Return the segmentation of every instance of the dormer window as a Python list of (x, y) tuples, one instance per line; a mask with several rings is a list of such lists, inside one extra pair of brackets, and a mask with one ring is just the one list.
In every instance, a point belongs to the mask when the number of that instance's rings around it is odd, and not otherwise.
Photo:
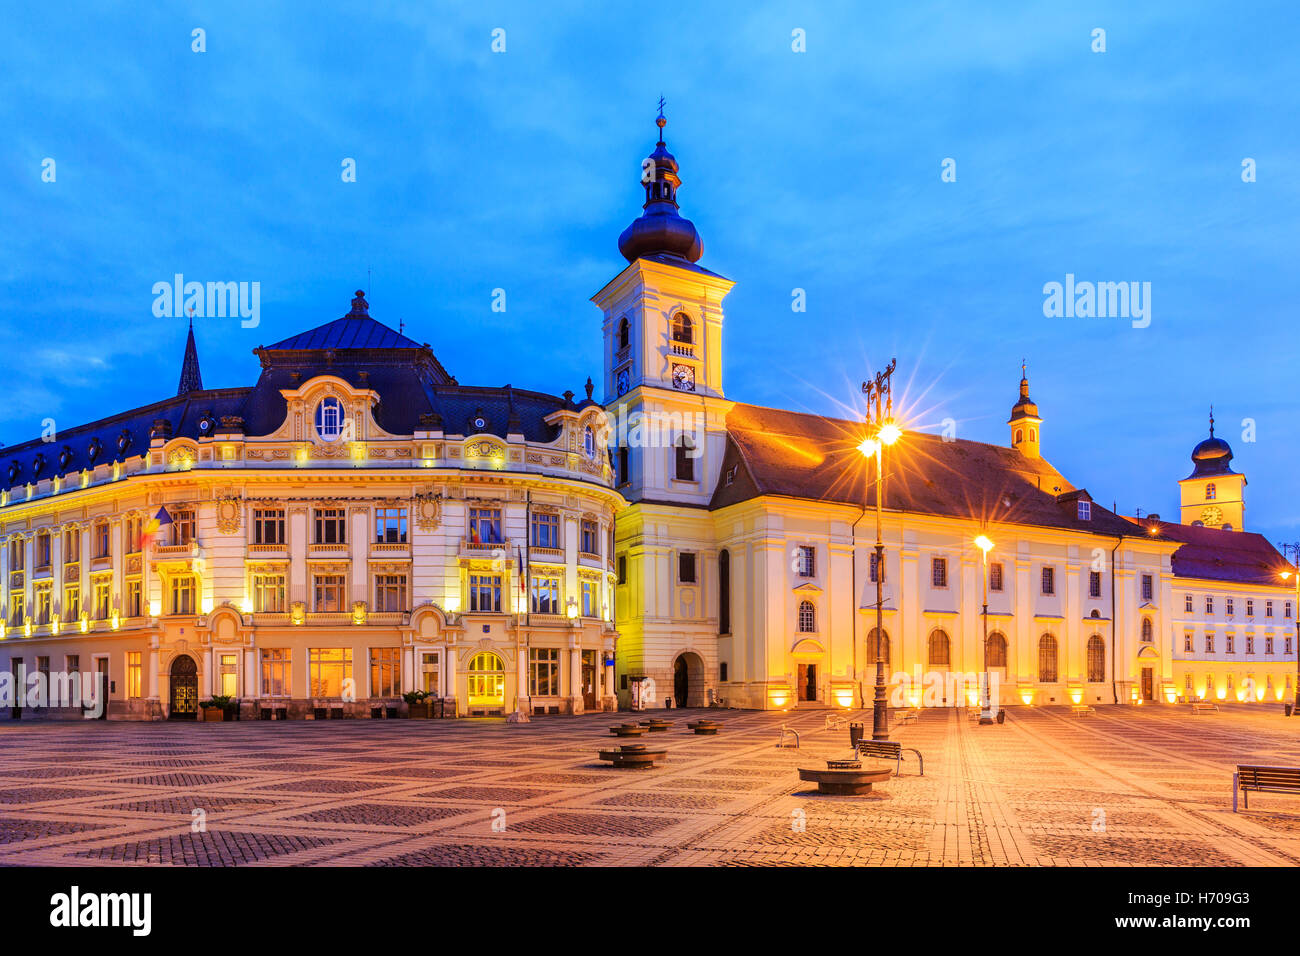
[(1216, 484), (1211, 482), (1206, 485), (1205, 494), (1206, 500), (1215, 500), (1217, 493)]
[(691, 344), (693, 341), (693, 327), (691, 319), (686, 315), (682, 313), (678, 313), (673, 319), (672, 328), (672, 340), (678, 343)]
[(337, 440), (342, 433), (344, 417), (342, 405), (337, 398), (327, 397), (320, 402), (316, 409), (315, 420), (316, 429), (319, 436), (323, 441), (331, 442)]
[(590, 459), (594, 459), (596, 455), (596, 441), (593, 429), (588, 425), (584, 432), (584, 449), (586, 456)]
[(1090, 501), (1080, 499), (1077, 503), (1077, 514), (1078, 520), (1085, 521), (1089, 521), (1091, 517)]

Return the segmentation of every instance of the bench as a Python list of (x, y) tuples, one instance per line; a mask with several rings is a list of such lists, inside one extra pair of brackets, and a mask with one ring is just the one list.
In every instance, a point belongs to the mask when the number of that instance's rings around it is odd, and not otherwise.
[(1259, 792), (1300, 793), (1300, 768), (1292, 767), (1238, 765), (1233, 777), (1233, 813), (1238, 811), (1238, 793), (1243, 796), (1245, 809), (1248, 809), (1248, 793), (1253, 790)]
[(1082, 717), (1095, 714), (1095, 709), (1091, 706), (1083, 704), (1075, 704), (1071, 706), (1071, 715), (1077, 717)]
[(894, 721), (896, 725), (917, 721), (918, 715), (915, 709), (909, 709), (896, 711), (894, 715)]
[(920, 775), (924, 776), (924, 766), (923, 757), (919, 751), (914, 748), (904, 748), (897, 741), (859, 740), (855, 748), (855, 756), (867, 756), (896, 761), (896, 775), (901, 774), (902, 750), (907, 750), (915, 754), (918, 760), (920, 769)]
[(846, 728), (849, 720), (844, 715), (828, 714), (825, 717), (825, 730), (840, 730)]
[(1217, 703), (1203, 701), (1193, 702), (1191, 706), (1193, 715), (1206, 712), (1213, 711), (1217, 712), (1219, 709)]
[[(780, 729), (780, 736), (777, 744), (777, 748), (786, 749), (799, 749), (800, 745), (800, 738), (798, 732), (792, 729), (783, 724)], [(793, 744), (787, 744), (786, 739), (787, 735), (793, 735)]]

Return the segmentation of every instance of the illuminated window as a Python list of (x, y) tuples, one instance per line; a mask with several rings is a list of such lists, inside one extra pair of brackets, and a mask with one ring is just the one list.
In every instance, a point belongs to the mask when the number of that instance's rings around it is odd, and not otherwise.
[(138, 553), (142, 548), (143, 518), (139, 516), (127, 516), (124, 525), (124, 532), (125, 536), (124, 545), (125, 551), (130, 554)]
[(111, 579), (96, 579), (93, 585), (94, 590), (93, 603), (93, 614), (96, 620), (107, 620), (111, 615)]
[(218, 668), (218, 693), (223, 696), (238, 697), (238, 676), (237, 669), (238, 655), (234, 653), (224, 653), (219, 655)]
[(346, 688), (350, 696), (354, 695), (352, 664), (352, 648), (309, 648), (309, 674), (310, 696), (314, 698), (342, 698)]
[(599, 617), (598, 582), (585, 578), (581, 583), (582, 604), (581, 613), (583, 617)]
[(529, 696), (558, 696), (560, 692), (560, 652), (558, 648), (531, 648), (529, 654)]
[(128, 617), (143, 617), (143, 590), (141, 578), (131, 578), (126, 580), (126, 612)]
[(407, 610), (407, 575), (376, 575), (375, 580), (375, 612), (402, 612)]
[(320, 438), (325, 441), (335, 441), (342, 435), (344, 418), (342, 405), (336, 398), (327, 397), (318, 404), (315, 415), (315, 423), (317, 432)]
[(1211, 500), (1215, 499), (1217, 495), (1217, 491), (1215, 483), (1208, 483), (1205, 488), (1205, 496), (1206, 500)]
[(313, 610), (318, 613), (327, 612), (337, 613), (345, 610), (346, 602), (346, 579), (344, 575), (315, 575), (313, 579)]
[(1055, 683), (1058, 679), (1058, 641), (1051, 635), (1045, 634), (1040, 637), (1039, 648), (1038, 681), (1046, 683)]
[(469, 512), (469, 533), (471, 542), (479, 544), (502, 543), (501, 525), (502, 516), (500, 507), (470, 507)]
[(504, 663), (498, 655), (490, 652), (481, 652), (472, 658), (467, 670), (469, 703), (470, 707), (498, 707), (504, 705), (505, 693), (505, 682)]
[(172, 520), (172, 531), (171, 542), (173, 546), (188, 545), (195, 540), (195, 512), (190, 509), (179, 509), (171, 514)]
[(19, 627), (23, 625), (25, 620), (25, 595), (23, 591), (12, 591), (10, 597), (10, 616), (9, 620), (10, 626)]
[(370, 652), (371, 684), (371, 697), (397, 697), (400, 693), (400, 677), (401, 673), (400, 660), (400, 648), (372, 648)]
[(580, 523), (580, 551), (584, 554), (595, 556), (599, 556), (599, 531), (597, 522), (589, 519), (583, 519)]
[(558, 576), (550, 575), (534, 575), (532, 579), (531, 606), (533, 613), (555, 615), (561, 613), (560, 600), (560, 584)]
[(422, 688), (427, 694), (440, 695), (440, 654), (436, 652), (422, 652), (421, 659)]
[(469, 578), (470, 611), (499, 613), (501, 609), (501, 574), (472, 574)]
[(672, 340), (675, 342), (689, 344), (693, 342), (693, 326), (692, 321), (688, 316), (683, 313), (678, 313), (674, 318), (672, 324)]
[(62, 620), (66, 622), (73, 622), (79, 619), (81, 612), (80, 585), (66, 585), (64, 591)]
[(255, 574), (252, 579), (253, 605), (254, 611), (260, 613), (286, 613), (286, 582), (284, 574)]
[(51, 604), (51, 587), (47, 586), (35, 588), (35, 602), (36, 608), (35, 623), (39, 625), (50, 624), (52, 611)]
[(289, 649), (279, 648), (268, 648), (261, 651), (262, 673), (262, 695), (270, 697), (291, 697), (291, 653)]
[(816, 612), (815, 605), (810, 601), (800, 601), (798, 609), (798, 631), (801, 633), (816, 633)]
[(950, 665), (950, 641), (948, 635), (942, 630), (935, 630), (928, 638), (928, 662), (931, 667), (946, 667)]
[(172, 577), (170, 583), (170, 614), (195, 614), (195, 579), (193, 575), (182, 574)]
[(142, 697), (142, 683), (143, 669), (141, 661), (143, 652), (135, 651), (126, 653), (126, 698), (137, 699)]

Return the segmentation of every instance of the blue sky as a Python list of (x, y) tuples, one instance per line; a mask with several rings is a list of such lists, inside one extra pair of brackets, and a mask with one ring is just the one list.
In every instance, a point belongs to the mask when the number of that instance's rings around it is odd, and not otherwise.
[[(1005, 3), (818, 4), (320, 3), (167, 3), (123, 11), (115, 4), (19, 5), (0, 39), (0, 178), (0, 332), (8, 357), (0, 437), (7, 445), (38, 436), (44, 417), (68, 427), (175, 393), (185, 320), (154, 318), (152, 284), (172, 277), (261, 282), (261, 326), (214, 318), (196, 321), (205, 386), (252, 385), (259, 370), (251, 349), (343, 315), (353, 289), (369, 286), (372, 315), (430, 345), (460, 381), (562, 391), (600, 377), (600, 315), (587, 299), (623, 266), (615, 241), (640, 208), (639, 165), (654, 143), (654, 101), (667, 97), (668, 144), (682, 165), (681, 209), (703, 233), (706, 265), (738, 282), (727, 302), (725, 390), (738, 400), (833, 414), (857, 400), (860, 379), (895, 355), (916, 425), (935, 428), (952, 417), (960, 437), (1003, 443), (1023, 357), (1044, 418), (1044, 455), (1098, 500), (1173, 516), (1190, 449), (1204, 435), (1209, 404), (1249, 479), (1247, 529), (1300, 539), (1296, 437), (1295, 228), (1300, 201), (1300, 15), (1290, 3)], [(1151, 282), (1152, 324), (1139, 330), (1122, 318), (1044, 318), (1042, 286), (1070, 273), (1082, 280)], [(807, 313), (791, 313), (792, 289), (806, 289)], [(343, 158), (357, 160), (357, 182), (341, 182)], [(507, 312), (491, 312), (492, 289), (506, 289)], [(206, 30), (206, 53), (190, 51), (194, 28)], [(941, 162), (955, 159), (957, 182), (941, 182)], [(1243, 183), (1241, 162), (1255, 159), (1258, 181)], [(493, 29), (505, 29), (506, 53), (491, 52)], [(41, 182), (44, 158), (56, 160), (56, 182)], [(1092, 52), (1094, 28), (1106, 30), (1106, 53)], [(791, 51), (792, 30), (805, 31), (806, 53)]]

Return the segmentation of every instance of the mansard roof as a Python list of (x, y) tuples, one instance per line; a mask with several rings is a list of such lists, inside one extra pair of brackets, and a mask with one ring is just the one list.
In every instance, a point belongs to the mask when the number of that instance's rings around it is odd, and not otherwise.
[[(1076, 489), (1046, 461), (1022, 455), (1018, 450), (966, 440), (911, 432), (886, 452), (884, 507), (888, 510), (1000, 523), (1033, 525), (1105, 535), (1134, 535), (1134, 529), (1126, 520), (1093, 502), (1090, 521), (1078, 518)], [(874, 466), (856, 449), (864, 436), (862, 423), (737, 403), (727, 417), (728, 444), (719, 481), (710, 505), (713, 510), (765, 495), (833, 502), (875, 508)]]
[[(1126, 518), (1129, 522), (1156, 539), (1166, 539), (1182, 543), (1171, 559), (1173, 572), (1177, 578), (1191, 578), (1279, 587), (1288, 587), (1279, 574), (1291, 567), (1285, 559), (1262, 534), (1180, 524), (1147, 518)], [(1153, 527), (1158, 533), (1151, 534)]]
[(423, 349), (427, 347), (367, 316), (357, 317), (349, 315), (304, 332), (299, 333), (265, 348), (273, 351), (341, 349)]

